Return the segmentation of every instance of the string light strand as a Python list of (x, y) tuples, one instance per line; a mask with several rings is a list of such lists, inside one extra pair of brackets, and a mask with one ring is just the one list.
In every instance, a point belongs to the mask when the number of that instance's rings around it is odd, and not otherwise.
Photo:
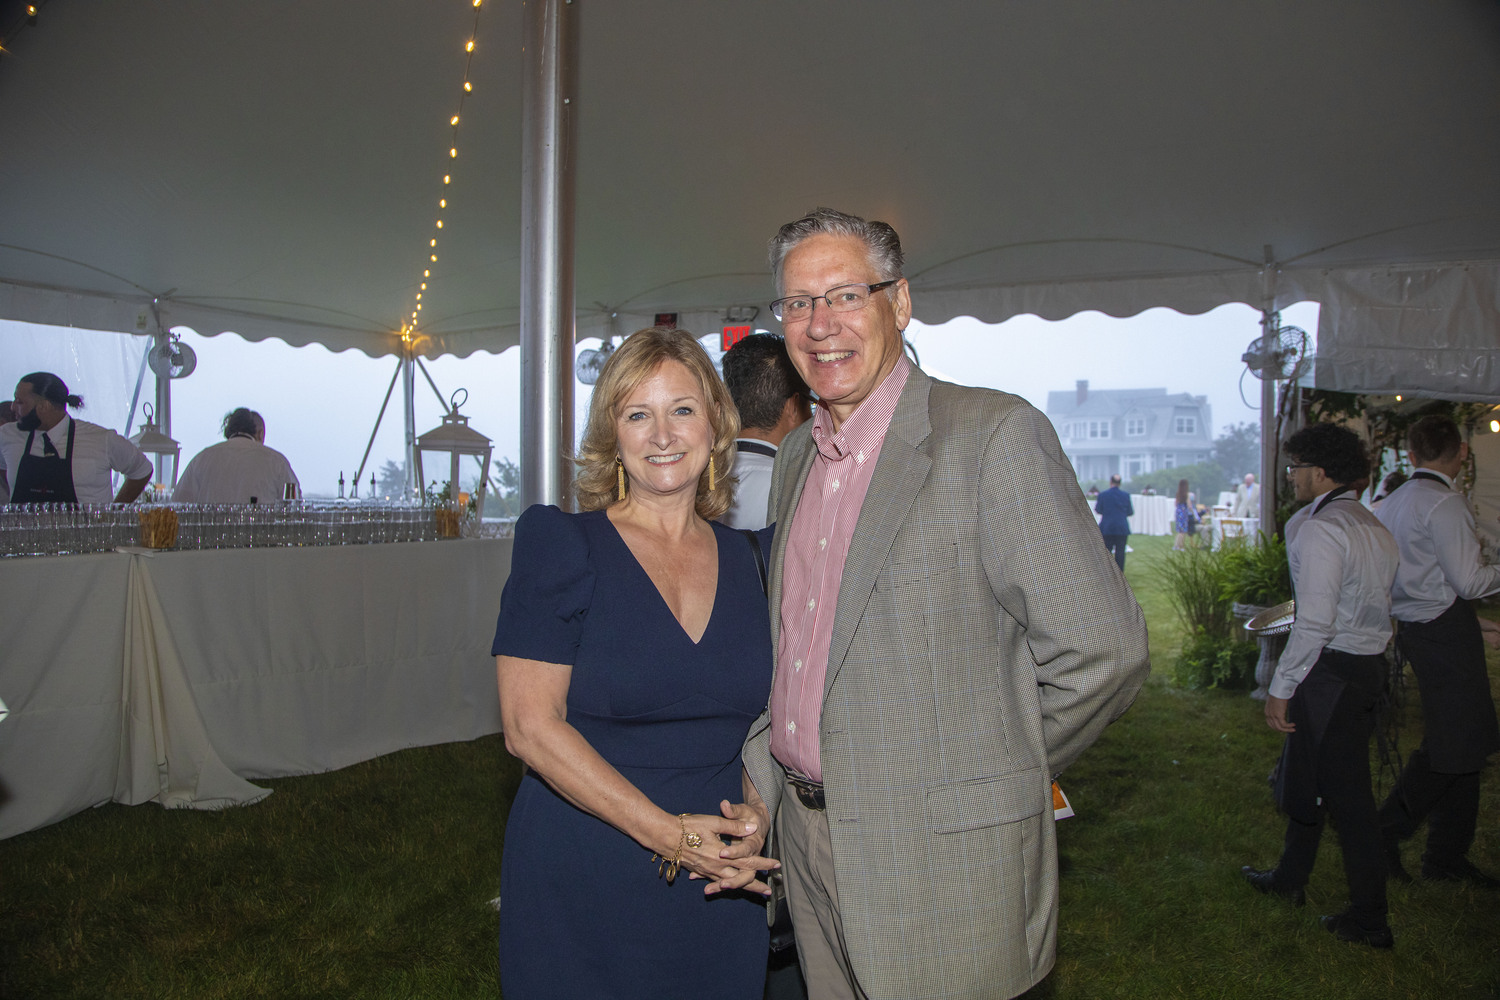
[[(474, 11), (474, 20), (469, 36), (464, 43), (465, 61), (456, 111), (449, 118), (451, 133), (447, 157), (450, 162), (457, 159), (460, 145), (459, 134), (464, 115), (465, 100), (473, 91), (471, 76), (472, 63), (477, 44), (479, 21), (483, 0), (471, 0)], [(410, 341), (415, 337), (424, 302), (424, 296), (428, 294), (428, 283), (432, 276), (432, 266), (437, 263), (438, 236), (445, 227), (444, 216), (439, 214), (435, 222), (433, 235), (429, 237), (427, 259), (422, 262), (422, 276), (414, 298), (409, 320), (403, 320), (401, 333), (403, 340)], [(445, 213), (449, 207), (447, 189), (451, 186), (452, 173), (443, 173), (441, 180), (442, 189), (438, 203), (439, 213)]]

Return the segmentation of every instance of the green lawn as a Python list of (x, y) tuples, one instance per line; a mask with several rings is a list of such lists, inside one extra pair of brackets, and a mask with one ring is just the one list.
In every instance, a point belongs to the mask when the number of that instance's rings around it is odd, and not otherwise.
[[(1154, 670), (1136, 703), (1062, 779), (1078, 815), (1059, 824), (1062, 890), (1058, 964), (1053, 975), (1030, 995), (1061, 998), (1126, 997), (1319, 998), (1479, 998), (1500, 996), (1500, 894), (1430, 884), (1390, 885), (1391, 922), (1398, 942), (1393, 954), (1339, 942), (1317, 925), (1316, 915), (1341, 910), (1348, 902), (1336, 837), (1327, 830), (1304, 910), (1256, 893), (1240, 879), (1241, 864), (1271, 867), (1279, 856), (1284, 822), (1272, 805), (1265, 777), (1279, 754), (1281, 737), (1264, 724), (1261, 705), (1242, 692), (1177, 690), (1164, 683), (1182, 634), (1164, 597), (1153, 584), (1154, 568), (1170, 555), (1170, 538), (1132, 538), (1126, 574), (1148, 619)], [(1486, 776), (1478, 843), (1470, 856), (1484, 868), (1500, 873), (1500, 784), (1492, 769)], [(1415, 694), (1410, 695), (1400, 743), (1409, 749), (1420, 737)], [(1406, 846), (1407, 867), (1416, 868), (1421, 848), (1416, 840)], [(1491, 653), (1492, 685), (1500, 674)]]
[[(329, 774), (264, 782), (277, 792), (256, 806), (216, 814), (109, 805), (0, 844), (0, 998), (220, 998), (265, 997), (469, 998), (497, 996), (494, 910), (505, 812), (520, 772), (498, 736), (468, 743), (406, 751)], [(1392, 886), (1393, 954), (1340, 943), (1316, 925), (1316, 915), (1344, 907), (1344, 884), (1334, 837), (1328, 834), (1303, 911), (1255, 893), (1239, 879), (1239, 865), (1274, 863), (1283, 831), (1264, 780), (1280, 745), (1245, 692), (1181, 691), (1163, 683), (1181, 635), (1153, 581), (1152, 567), (1169, 556), (1170, 539), (1134, 538), (1126, 572), (1146, 613), (1155, 658), (1153, 675), (1136, 704), (1062, 780), (1079, 815), (1060, 824), (1062, 899), (1056, 972), (1030, 996), (1073, 998), (1479, 998), (1500, 995), (1500, 895), (1438, 885)], [(1488, 773), (1475, 861), (1500, 872), (1500, 778)], [(1401, 744), (1410, 748), (1418, 737), (1415, 705), (1409, 705)], [(1412, 844), (1406, 860), (1414, 868), (1420, 848)]]

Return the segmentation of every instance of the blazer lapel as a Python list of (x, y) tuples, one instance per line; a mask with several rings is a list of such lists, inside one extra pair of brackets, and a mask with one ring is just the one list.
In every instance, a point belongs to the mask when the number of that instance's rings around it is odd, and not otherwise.
[(793, 517), (800, 501), (810, 469), (817, 453), (809, 433), (799, 442), (784, 441), (778, 457), (789, 464), (778, 506), (770, 570), (769, 607), (771, 627), (773, 662), (778, 655), (782, 596), (784, 557)]
[(896, 535), (926, 481), (932, 465), (932, 459), (918, 449), (931, 432), (928, 404), (932, 378), (913, 366), (894, 411), (857, 523), (843, 572), (830, 645), (824, 692), (825, 699), (847, 654), (857, 624), (861, 620), (876, 579), (887, 560)]

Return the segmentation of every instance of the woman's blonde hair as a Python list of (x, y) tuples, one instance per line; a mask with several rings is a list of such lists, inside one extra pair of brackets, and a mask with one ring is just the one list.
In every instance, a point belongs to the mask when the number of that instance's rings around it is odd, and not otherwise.
[(632, 333), (606, 362), (594, 389), (584, 434), (575, 461), (574, 493), (580, 510), (598, 510), (610, 506), (618, 498), (616, 461), (619, 455), (616, 422), (625, 398), (667, 361), (676, 361), (697, 378), (708, 410), (705, 415), (714, 434), (711, 456), (716, 473), (713, 489), (709, 489), (707, 468), (699, 479), (695, 505), (698, 515), (710, 521), (725, 514), (732, 504), (736, 479), (729, 474), (741, 421), (737, 409), (705, 350), (690, 333), (683, 330), (654, 327)]

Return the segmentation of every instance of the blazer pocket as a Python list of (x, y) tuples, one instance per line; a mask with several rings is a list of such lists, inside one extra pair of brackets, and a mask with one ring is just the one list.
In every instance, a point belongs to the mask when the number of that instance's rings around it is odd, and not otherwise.
[(1015, 822), (1039, 815), (1048, 802), (1040, 769), (1033, 769), (1000, 776), (942, 785), (928, 790), (926, 804), (930, 827), (934, 833), (955, 833)]
[(956, 568), (958, 560), (958, 547), (956, 541), (934, 544), (918, 558), (897, 560), (887, 564), (876, 579), (875, 584), (876, 589), (885, 590), (924, 588), (939, 580), (947, 578)]

